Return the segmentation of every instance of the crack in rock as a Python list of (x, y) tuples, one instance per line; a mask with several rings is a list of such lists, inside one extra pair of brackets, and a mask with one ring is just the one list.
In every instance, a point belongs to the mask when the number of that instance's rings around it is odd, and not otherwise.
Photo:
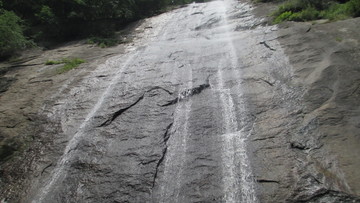
[(174, 55), (179, 53), (183, 53), (185, 51), (177, 51), (170, 53), (168, 56), (168, 58), (170, 58)]
[(39, 80), (35, 80), (33, 82), (30, 78), (29, 83), (29, 84), (40, 83), (53, 82), (53, 80), (51, 79)]
[(266, 79), (262, 78), (245, 78), (243, 79), (244, 83), (246, 81), (254, 82), (252, 81), (257, 82), (263, 82), (270, 86), (274, 86), (276, 83), (276, 81), (270, 81)]
[(144, 162), (139, 163), (142, 165), (147, 165), (157, 161), (156, 159), (148, 161)]
[(44, 167), (41, 173), (41, 175), (43, 175), (47, 169), (53, 166), (53, 165), (52, 161), (51, 163)]
[(165, 104), (161, 105), (158, 106), (164, 107), (169, 106), (175, 104), (179, 102), (177, 97), (176, 99), (175, 97), (175, 99), (169, 101)]
[(165, 158), (168, 146), (167, 147), (167, 142), (170, 137), (170, 133), (169, 132), (173, 124), (174, 123), (170, 123), (167, 127), (163, 137), (164, 145), (165, 146), (162, 152), (162, 156), (161, 157), (157, 163), (155, 170), (153, 181), (152, 188), (156, 187), (155, 186), (156, 181), (158, 174), (159, 168), (161, 164)]
[(162, 90), (166, 92), (170, 95), (171, 95), (174, 93), (164, 88), (159, 86), (154, 86), (156, 87), (153, 87), (147, 91), (146, 90), (147, 93), (155, 90)]
[(292, 196), (288, 200), (287, 202), (309, 202), (313, 203), (318, 202), (329, 202), (330, 199), (332, 203), (333, 202), (360, 202), (360, 198), (351, 194), (346, 193), (341, 191), (331, 190), (324, 188), (320, 188), (312, 194), (309, 194), (296, 197)]
[(353, 92), (349, 95), (352, 96), (355, 94), (356, 94), (356, 91), (357, 93), (360, 89), (360, 85), (359, 85), (354, 89), (356, 90), (352, 91)]
[(302, 150), (304, 150), (311, 149), (307, 146), (305, 146), (307, 145), (299, 142), (293, 141), (295, 142), (291, 142), (290, 144), (290, 148)]
[(210, 86), (209, 82), (207, 80), (207, 83), (199, 85), (199, 86), (189, 89), (187, 89), (179, 94), (180, 95), (176, 98), (167, 102), (166, 104), (161, 105), (159, 105), (163, 107), (168, 106), (175, 104), (192, 96), (199, 94), (205, 89), (209, 88)]
[(99, 75), (95, 77), (100, 78), (108, 77), (108, 75)]
[(275, 82), (271, 82), (265, 79), (261, 78), (260, 79), (260, 80), (266, 83), (271, 86), (274, 86)]
[(194, 12), (196, 13), (192, 13), (191, 15), (195, 15), (199, 14), (203, 15), (205, 13), (201, 12)]
[(119, 110), (112, 114), (112, 116), (100, 125), (97, 127), (104, 127), (110, 125), (114, 120), (125, 112), (129, 109), (136, 105), (137, 104), (142, 100), (144, 99), (145, 93), (141, 95), (135, 102), (128, 106)]
[(271, 136), (267, 137), (261, 138), (256, 138), (251, 141), (261, 141), (275, 138), (275, 136)]
[(264, 46), (272, 51), (276, 51), (277, 50), (269, 46), (266, 42), (267, 41), (263, 41), (259, 43), (264, 45)]
[(309, 27), (306, 31), (306, 33), (310, 32), (312, 28), (310, 25)]
[(158, 86), (155, 86), (146, 91), (134, 102), (128, 106), (117, 111), (112, 114), (112, 116), (109, 116), (111, 117), (102, 123), (103, 124), (98, 125), (98, 127), (105, 127), (111, 124), (114, 120), (120, 116), (125, 112), (136, 105), (142, 100), (144, 99), (146, 93), (153, 92), (151, 91), (158, 90), (162, 90), (171, 95), (174, 93), (162, 87)]
[(280, 184), (280, 182), (276, 180), (264, 179), (257, 179), (256, 182), (261, 183), (275, 183)]

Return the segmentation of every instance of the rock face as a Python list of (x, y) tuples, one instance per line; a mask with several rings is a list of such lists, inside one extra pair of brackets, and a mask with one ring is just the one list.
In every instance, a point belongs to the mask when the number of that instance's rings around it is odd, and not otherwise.
[[(359, 146), (360, 108), (358, 104), (360, 92), (359, 19), (355, 19), (327, 24), (290, 23), (279, 26), (267, 26), (265, 19), (255, 16), (250, 5), (242, 2), (226, 0), (191, 5), (146, 20), (134, 31), (138, 33), (133, 43), (126, 46), (125, 51), (76, 75), (81, 70), (74, 70), (63, 85), (55, 87), (60, 90), (51, 96), (36, 115), (40, 128), (32, 145), (31, 161), (29, 165), (21, 183), (5, 186), (1, 191), (4, 201), (15, 202), (354, 202), (360, 202)], [(9, 174), (4, 168), (2, 173)]]
[[(360, 160), (356, 154), (359, 154), (359, 117), (360, 109), (358, 105), (359, 92), (358, 91), (360, 75), (358, 39), (359, 33), (359, 18), (328, 24), (291, 23), (283, 24), (278, 33), (278, 40), (288, 55), (291, 66), (291, 77), (283, 85), (296, 91), (296, 99), (291, 98), (292, 93), (284, 93), (288, 106), (277, 106), (275, 112), (269, 111), (261, 113), (259, 117), (262, 121), (254, 131), (257, 138), (253, 142), (255, 159), (262, 167), (254, 169), (263, 175), (262, 179), (271, 179), (277, 181), (272, 183), (262, 183), (264, 191), (278, 190), (276, 197), (270, 197), (271, 192), (263, 193), (265, 200), (278, 201), (285, 199), (290, 202), (359, 202), (358, 198), (350, 195), (358, 196), (360, 192), (358, 181), (359, 175)], [(276, 122), (272, 121), (275, 114)]]

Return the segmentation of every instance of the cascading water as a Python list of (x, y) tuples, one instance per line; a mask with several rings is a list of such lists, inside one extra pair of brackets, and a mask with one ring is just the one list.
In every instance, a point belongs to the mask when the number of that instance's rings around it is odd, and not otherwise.
[[(255, 186), (249, 160), (247, 154), (247, 148), (246, 144), (247, 136), (238, 126), (238, 120), (235, 114), (235, 108), (232, 96), (232, 94), (240, 95), (242, 89), (241, 85), (237, 90), (237, 92), (232, 93), (230, 89), (225, 89), (223, 79), (222, 68), (229, 67), (234, 73), (234, 74), (239, 76), (238, 58), (232, 41), (232, 37), (229, 33), (231, 27), (228, 22), (226, 13), (229, 1), (222, 1), (219, 6), (220, 14), (222, 17), (225, 29), (225, 38), (228, 40), (227, 45), (229, 51), (226, 54), (220, 61), (218, 65), (219, 67), (217, 76), (218, 78), (218, 84), (217, 89), (220, 95), (223, 108), (224, 121), (225, 127), (225, 134), (222, 135), (224, 143), (223, 146), (224, 167), (223, 172), (223, 180), (225, 196), (225, 202), (238, 202), (251, 203), (258, 202), (255, 193)], [(239, 106), (238, 109), (245, 110), (243, 106)]]
[[(180, 191), (182, 182), (181, 181), (183, 175), (182, 173), (182, 169), (185, 163), (187, 150), (187, 140), (188, 134), (189, 116), (191, 109), (192, 102), (191, 98), (184, 98), (183, 102), (178, 103), (174, 115), (174, 123), (172, 127), (171, 137), (168, 142), (168, 146), (167, 151), (166, 160), (164, 164), (164, 171), (163, 178), (167, 183), (160, 186), (161, 190), (160, 202), (181, 202)], [(189, 70), (189, 82), (181, 89), (185, 91), (191, 89), (193, 85), (192, 82), (192, 70)], [(180, 90), (179, 99), (183, 96)]]
[[(228, 22), (227, 9), (234, 1), (214, 1), (204, 4), (192, 4), (171, 14), (172, 18), (164, 18), (162, 22), (163, 32), (155, 36), (152, 42), (146, 44), (144, 49), (131, 50), (130, 54), (119, 56), (125, 62), (115, 65), (121, 67), (108, 82), (104, 91), (98, 98), (79, 128), (68, 144), (63, 155), (51, 173), (48, 181), (32, 202), (47, 202), (57, 187), (61, 188), (60, 196), (70, 188), (64, 181), (71, 169), (78, 146), (86, 136), (87, 142), (104, 139), (104, 143), (111, 142), (115, 145), (112, 150), (104, 147), (102, 154), (94, 162), (112, 164), (105, 170), (95, 171), (94, 175), (84, 176), (81, 183), (68, 183), (75, 185), (80, 190), (75, 195), (92, 197), (90, 202), (95, 202), (103, 197), (119, 201), (152, 202), (191, 202), (195, 201), (216, 202), (236, 202), (253, 203), (258, 201), (255, 194), (255, 186), (247, 152), (246, 140), (249, 132), (239, 125), (242, 121), (241, 114), (245, 107), (239, 104), (242, 87), (238, 84), (237, 88), (230, 87), (227, 83), (236, 83), (240, 76), (237, 51), (232, 43), (232, 25)], [(141, 97), (124, 109), (117, 110), (113, 115), (118, 115), (103, 125), (95, 125), (97, 117), (105, 107), (113, 108), (120, 106), (122, 97), (118, 95), (120, 102), (116, 103), (117, 90), (124, 96), (133, 89), (143, 93)], [(164, 115), (172, 115), (174, 121), (168, 128), (165, 136), (151, 126), (140, 126), (147, 131), (143, 134), (136, 125), (139, 119), (135, 115), (148, 116), (155, 112), (160, 114), (150, 118), (149, 123), (159, 126), (163, 124), (156, 119)], [(152, 100), (164, 94), (177, 97), (163, 105), (165, 98), (158, 98), (157, 103)], [(139, 106), (132, 116), (121, 118), (120, 113)], [(105, 185), (100, 187), (111, 191), (105, 196), (96, 184), (92, 185), (88, 182), (99, 182)], [(109, 176), (120, 177), (128, 182), (118, 180), (121, 184), (111, 182)], [(149, 111), (150, 106), (140, 107), (151, 102), (157, 104), (151, 108), (155, 111)], [(125, 164), (112, 160), (112, 156), (123, 160)], [(168, 113), (158, 113), (161, 106)], [(156, 135), (164, 136), (158, 142)], [(123, 89), (117, 89), (117, 85), (124, 85)], [(89, 163), (90, 168), (96, 168), (93, 163)], [(159, 151), (158, 145), (166, 148)], [(124, 123), (128, 123), (130, 127), (124, 127)], [(111, 138), (102, 135), (109, 134)], [(214, 56), (219, 58), (208, 59)], [(99, 176), (92, 180), (93, 176)], [(154, 146), (149, 145), (152, 141)], [(160, 151), (161, 155), (155, 154)], [(196, 124), (198, 120), (203, 121)]]
[[(99, 67), (100, 70), (95, 70), (94, 73), (96, 76), (97, 72), (95, 71), (101, 72), (104, 65), (110, 71), (115, 71), (111, 80), (109, 80), (105, 86), (105, 89), (98, 97), (95, 104), (89, 111), (76, 132), (68, 142), (61, 157), (47, 180), (44, 185), (34, 197), (32, 197), (32, 202), (35, 203), (48, 202), (51, 197), (51, 193), (53, 189), (57, 187), (60, 182), (67, 176), (69, 166), (72, 160), (76, 154), (76, 150), (77, 146), (87, 134), (88, 128), (91, 128), (92, 122), (94, 118), (99, 112), (104, 104), (106, 99), (109, 99), (111, 97), (116, 85), (121, 79), (124, 75), (123, 73), (136, 59), (142, 53), (146, 51), (145, 49), (136, 50), (136, 47), (131, 46), (127, 47), (129, 54), (125, 56), (125, 60), (123, 62), (124, 56), (111, 58), (102, 66)], [(157, 33), (161, 31), (162, 26), (159, 26), (157, 31), (153, 32), (152, 35), (146, 36), (150, 38), (159, 34)], [(60, 90), (62, 91), (67, 88), (67, 84)], [(53, 97), (57, 97), (56, 93)], [(142, 39), (137, 40), (141, 41)]]
[[(241, 89), (232, 90), (224, 85), (224, 81), (223, 71), (232, 71), (235, 75), (239, 76), (237, 57), (230, 33), (230, 26), (227, 21), (226, 8), (231, 2), (227, 1), (214, 1), (207, 9), (212, 12), (212, 19), (216, 19), (205, 24), (210, 26), (220, 17), (219, 25), (220, 29), (214, 32), (219, 34), (212, 38), (213, 43), (225, 43), (225, 52), (220, 57), (217, 66), (216, 74), (212, 75), (211, 80), (216, 80), (216, 84), (210, 86), (215, 97), (219, 96), (222, 108), (222, 116), (223, 134), (217, 135), (221, 137), (222, 159), (222, 178), (223, 196), (222, 200), (226, 202), (241, 202), (252, 203), (257, 202), (255, 191), (255, 185), (248, 157), (247, 158), (246, 142), (248, 133), (238, 127), (238, 119), (236, 113), (236, 108), (244, 111), (243, 106), (235, 107), (232, 94), (241, 94)], [(174, 124), (172, 127), (172, 133), (168, 143), (168, 149), (165, 160), (163, 178), (161, 186), (161, 202), (172, 202), (170, 201), (181, 202), (188, 201), (179, 195), (181, 188), (186, 183), (182, 181), (184, 174), (183, 170), (187, 152), (186, 148), (189, 131), (189, 114), (192, 115), (191, 106), (191, 98), (188, 99), (178, 103), (176, 109), (174, 116)], [(211, 41), (201, 41), (196, 44), (200, 52), (206, 52), (206, 47), (212, 44)], [(203, 66), (208, 62), (204, 61), (194, 60), (193, 67), (199, 66)], [(197, 11), (192, 13), (201, 14), (203, 10)], [(193, 7), (202, 7), (193, 4)], [(191, 89), (192, 85), (186, 88)], [(185, 65), (184, 69), (189, 68)]]
[[(244, 0), (215, 0), (185, 5), (134, 24), (126, 32), (133, 41), (103, 50), (80, 41), (39, 53), (25, 53), (16, 61), (0, 64), (4, 72), (1, 76), (9, 87), (0, 92), (1, 107), (0, 145), (2, 152), (0, 186), (0, 202), (39, 203), (53, 203), (74, 202), (86, 203), (135, 202), (167, 202), (247, 203), (270, 202), (359, 202), (359, 162), (356, 158), (359, 153), (358, 131), (360, 110), (358, 106), (359, 76), (353, 64), (358, 64), (357, 47), (359, 20), (352, 19), (328, 23), (286, 23), (281, 26), (267, 26), (268, 19), (257, 17), (274, 8), (274, 4), (250, 5)], [(58, 66), (42, 65), (47, 58), (73, 55), (87, 59), (80, 67), (60, 75), (54, 73)], [(334, 40), (335, 36), (346, 36), (345, 41)]]
[(222, 72), (221, 69), (222, 65), (220, 62), (217, 76), (218, 80), (218, 83), (214, 90), (215, 93), (219, 94), (223, 109), (224, 125), (224, 132), (221, 136), (223, 140), (223, 172), (224, 198), (225, 202), (240, 202), (253, 203), (258, 201), (255, 195), (254, 182), (248, 157), (247, 156), (246, 144), (247, 136), (243, 131), (243, 129), (238, 130), (238, 120), (235, 114), (235, 107), (230, 89), (224, 88)]

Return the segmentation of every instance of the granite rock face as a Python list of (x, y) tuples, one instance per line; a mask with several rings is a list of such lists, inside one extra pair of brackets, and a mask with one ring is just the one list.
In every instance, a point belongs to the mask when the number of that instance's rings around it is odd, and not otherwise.
[[(266, 25), (266, 19), (256, 16), (252, 6), (243, 2), (226, 0), (190, 5), (146, 20), (137, 26), (133, 43), (126, 46), (124, 51), (96, 65), (83, 69), (81, 74), (74, 71), (62, 86), (52, 87), (60, 91), (48, 97), (33, 119), (38, 121), (38, 129), (30, 150), (20, 161), (29, 160), (22, 168), (27, 169), (21, 182), (4, 187), (1, 191), (4, 201), (13, 202), (360, 202), (359, 146), (360, 108), (358, 104), (360, 93), (359, 18), (329, 24), (287, 23), (277, 26)], [(11, 175), (6, 169), (3, 174)]]
[[(358, 182), (359, 174), (358, 170), (360, 161), (357, 155), (359, 151), (359, 117), (360, 109), (358, 103), (359, 94), (358, 90), (360, 75), (359, 76), (360, 67), (358, 41), (359, 32), (357, 28), (359, 24), (359, 19), (352, 19), (344, 21), (326, 24), (294, 23), (284, 23), (278, 31), (278, 38), (281, 45), (289, 57), (289, 62), (292, 67), (292, 75), (286, 86), (298, 89), (296, 101), (292, 99), (287, 102), (293, 104), (291, 111), (287, 110), (278, 120), (279, 124), (273, 128), (276, 133), (270, 135), (272, 143), (284, 142), (281, 147), (272, 149), (267, 154), (265, 159), (261, 156), (262, 160), (284, 159), (284, 162), (278, 164), (274, 162), (265, 164), (266, 168), (262, 169), (266, 175), (280, 181), (278, 186), (270, 186), (264, 182), (265, 187), (276, 188), (283, 186), (285, 194), (292, 194), (285, 199), (290, 202), (359, 202), (359, 186)], [(264, 171), (274, 167), (273, 174)], [(270, 129), (266, 123), (262, 128)], [(287, 126), (285, 129), (277, 126)], [(279, 165), (285, 165), (285, 170)], [(253, 146), (260, 146), (255, 142)], [(269, 157), (272, 153), (277, 154)], [(255, 147), (257, 153), (259, 148)], [(277, 170), (280, 166), (281, 172)]]

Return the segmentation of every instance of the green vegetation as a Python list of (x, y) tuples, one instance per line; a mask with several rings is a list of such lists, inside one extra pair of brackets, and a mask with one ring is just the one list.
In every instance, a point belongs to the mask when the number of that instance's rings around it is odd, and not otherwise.
[(142, 18), (154, 15), (166, 10), (167, 7), (177, 5), (193, 2), (193, 1), (202, 2), (207, 0), (95, 0), (13, 0), (0, 1), (0, 57), (10, 56), (16, 51), (26, 48), (29, 43), (28, 39), (32, 40), (38, 43), (53, 44), (70, 40), (87, 38), (92, 36), (91, 41), (102, 47), (112, 46), (120, 42), (113, 38), (115, 32), (129, 23)]
[(58, 61), (52, 60), (45, 61), (45, 65), (47, 65), (64, 64), (58, 71), (59, 74), (64, 73), (75, 68), (79, 66), (80, 64), (85, 63), (85, 60), (78, 58), (74, 58), (68, 59), (70, 58), (66, 58)]
[(77, 67), (81, 64), (85, 62), (83, 59), (75, 58), (71, 59), (66, 59), (64, 60), (65, 64), (64, 65), (59, 71), (60, 74), (68, 71), (73, 69)]
[(279, 7), (276, 12), (273, 13), (274, 19), (274, 23), (279, 23), (283, 21), (307, 21), (320, 19), (339, 20), (345, 19), (353, 17), (360, 17), (360, 0), (338, 0), (340, 1), (332, 0), (288, 0)]
[(49, 60), (45, 62), (45, 65), (52, 65), (65, 63), (63, 61), (59, 61)]
[(0, 10), (0, 58), (10, 56), (15, 52), (19, 50), (23, 49), (32, 44), (23, 34), (23, 28), (22, 24), (23, 22), (20, 17), (17, 16), (14, 12), (1, 9)]

